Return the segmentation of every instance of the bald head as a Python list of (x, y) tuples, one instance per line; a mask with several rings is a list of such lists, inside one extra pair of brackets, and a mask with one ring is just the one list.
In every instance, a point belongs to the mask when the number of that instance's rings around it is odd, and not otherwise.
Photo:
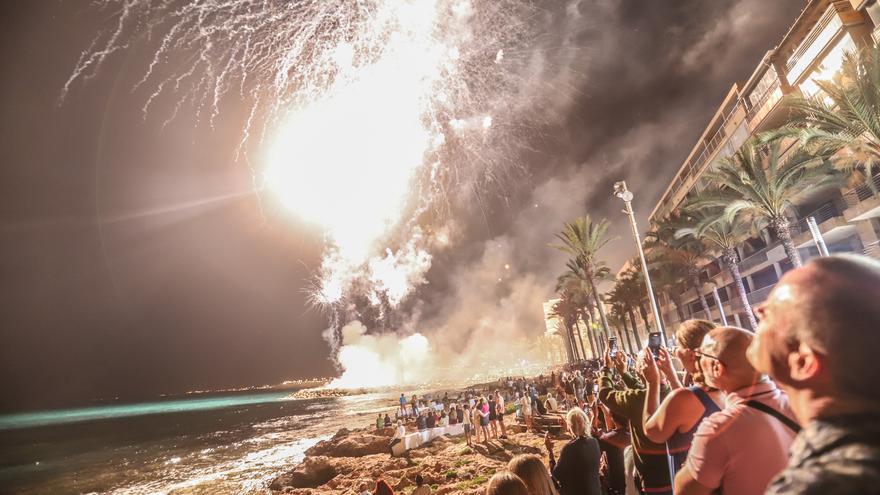
[(710, 385), (714, 386), (726, 391), (736, 390), (754, 383), (760, 375), (747, 359), (746, 352), (752, 340), (752, 334), (744, 329), (733, 327), (719, 327), (707, 333), (700, 348), (702, 355), (700, 362), (700, 366)]
[[(872, 382), (877, 370), (876, 354), (880, 347), (880, 262), (862, 256), (848, 255), (836, 255), (812, 260), (805, 266), (791, 271), (785, 275), (774, 289), (761, 312), (766, 321), (762, 323), (760, 331), (771, 334), (766, 338), (769, 349), (758, 349), (752, 352), (763, 351), (767, 370), (773, 374), (786, 374), (786, 363), (781, 360), (788, 353), (795, 352), (800, 345), (806, 345), (822, 356), (833, 393), (880, 401), (877, 386)], [(763, 357), (756, 354), (756, 361)], [(779, 376), (784, 382), (787, 377)]]

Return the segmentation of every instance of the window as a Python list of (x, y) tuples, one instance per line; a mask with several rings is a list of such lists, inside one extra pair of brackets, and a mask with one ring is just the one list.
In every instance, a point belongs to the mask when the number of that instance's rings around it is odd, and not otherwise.
[(775, 270), (772, 265), (754, 273), (751, 277), (754, 284), (754, 289), (757, 290), (775, 284), (778, 280)]

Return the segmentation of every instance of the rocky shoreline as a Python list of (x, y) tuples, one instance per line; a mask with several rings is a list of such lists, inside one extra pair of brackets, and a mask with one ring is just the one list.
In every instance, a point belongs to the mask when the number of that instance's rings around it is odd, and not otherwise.
[(320, 442), (306, 451), (306, 458), (292, 470), (274, 479), (268, 487), (275, 493), (286, 493), (299, 495), (358, 494), (361, 483), (366, 483), (371, 491), (380, 477), (386, 480), (398, 494), (409, 494), (415, 487), (415, 477), (420, 473), (435, 494), (455, 493), (474, 494), (482, 493), (490, 477), (497, 471), (505, 469), (509, 460), (519, 454), (541, 454), (543, 450), (543, 438), (537, 434), (525, 432), (521, 425), (508, 425), (508, 439), (493, 439), (487, 444), (476, 444), (472, 447), (467, 446), (464, 436), (442, 436), (421, 447), (407, 452), (402, 457), (391, 457), (388, 447), (394, 428), (378, 429), (340, 429), (331, 439)]

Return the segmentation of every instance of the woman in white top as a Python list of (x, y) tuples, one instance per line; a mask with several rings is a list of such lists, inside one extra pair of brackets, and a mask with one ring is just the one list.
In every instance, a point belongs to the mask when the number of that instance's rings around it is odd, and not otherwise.
[(394, 435), (389, 445), (389, 449), (393, 457), (393, 446), (403, 441), (403, 440), (406, 435), (406, 429), (404, 425), (402, 420), (398, 420)]

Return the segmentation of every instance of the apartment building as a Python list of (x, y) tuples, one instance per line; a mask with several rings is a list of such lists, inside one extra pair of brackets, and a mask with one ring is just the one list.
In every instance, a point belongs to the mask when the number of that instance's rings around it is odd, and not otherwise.
[[(795, 93), (811, 96), (820, 92), (817, 81), (830, 80), (839, 72), (845, 53), (879, 40), (880, 8), (876, 0), (812, 0), (807, 2), (803, 10), (775, 48), (768, 51), (748, 79), (733, 85), (652, 212), (651, 223), (663, 218), (708, 185), (703, 176), (723, 159), (730, 156), (751, 136), (777, 127), (786, 121), (789, 111), (780, 103), (784, 96)], [(830, 252), (857, 252), (880, 259), (880, 197), (867, 186), (850, 188), (829, 188), (815, 192), (796, 205), (796, 218), (792, 218), (794, 240), (804, 261), (819, 254), (807, 225), (807, 218), (814, 217)], [(715, 261), (703, 267), (701, 293), (691, 290), (683, 296), (685, 317), (721, 320), (712, 288), (717, 288), (720, 301), (729, 322), (748, 329), (749, 324), (728, 271)], [(762, 302), (781, 275), (791, 268), (780, 242), (751, 239), (739, 252), (749, 302), (753, 305)], [(675, 327), (679, 319), (674, 306), (663, 293), (657, 293), (665, 325)], [(698, 297), (704, 297), (712, 314), (704, 315)], [(874, 184), (880, 189), (880, 175), (873, 177)]]

